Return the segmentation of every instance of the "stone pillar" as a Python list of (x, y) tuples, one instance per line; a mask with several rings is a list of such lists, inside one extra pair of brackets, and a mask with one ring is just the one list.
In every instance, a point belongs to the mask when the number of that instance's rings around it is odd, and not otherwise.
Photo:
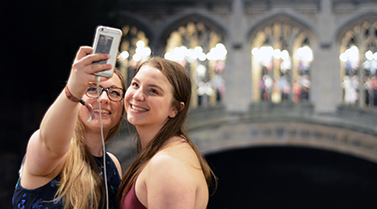
[(247, 111), (251, 101), (251, 59), (250, 50), (245, 36), (247, 28), (244, 13), (243, 4), (242, 0), (234, 0), (232, 3), (232, 8), (230, 16), (230, 21), (229, 28), (230, 34), (229, 41), (226, 45), (228, 52), (228, 56), (226, 62), (226, 68), (224, 72), (225, 85), (226, 89), (224, 97), (224, 104), (227, 110), (231, 112), (243, 112)]
[(340, 69), (339, 56), (335, 46), (326, 46), (322, 45), (314, 49), (314, 59), (311, 74), (312, 78), (311, 83), (311, 96), (310, 100), (314, 105), (316, 112), (335, 112), (337, 106), (341, 104), (341, 86)]
[(340, 71), (339, 50), (335, 40), (333, 40), (336, 26), (334, 18), (332, 14), (332, 5), (330, 0), (321, 0), (321, 6), (318, 21), (318, 41), (317, 45), (313, 47), (313, 53), (314, 57), (311, 74), (311, 101), (314, 105), (316, 112), (334, 112), (336, 108), (341, 102), (341, 84)]

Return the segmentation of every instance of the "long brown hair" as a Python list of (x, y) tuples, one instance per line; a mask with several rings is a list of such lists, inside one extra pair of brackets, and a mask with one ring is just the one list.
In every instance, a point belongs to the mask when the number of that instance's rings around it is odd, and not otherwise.
[[(94, 158), (86, 146), (84, 142), (85, 127), (79, 117), (77, 117), (75, 132), (71, 141), (71, 145), (66, 157), (60, 176), (60, 180), (58, 184), (59, 188), (55, 196), (55, 200), (62, 198), (63, 200), (64, 209), (72, 208), (79, 209), (95, 209), (104, 207), (104, 193), (103, 180), (99, 173), (100, 172)], [(114, 137), (120, 128), (124, 113), (124, 108), (122, 108), (122, 113), (120, 119), (116, 125), (111, 129), (106, 137), (105, 141), (107, 141)], [(125, 81), (119, 70), (114, 70), (115, 74), (120, 78), (123, 89), (126, 89)]]
[(216, 178), (208, 164), (201, 154), (196, 146), (188, 136), (184, 130), (183, 127), (188, 114), (191, 97), (191, 81), (188, 72), (179, 63), (158, 57), (153, 57), (153, 58), (143, 63), (138, 67), (137, 72), (139, 71), (142, 66), (147, 65), (159, 69), (167, 78), (172, 85), (174, 90), (173, 95), (173, 105), (180, 111), (180, 101), (185, 104), (183, 109), (173, 118), (169, 118), (167, 122), (163, 126), (156, 135), (142, 151), (141, 149), (140, 138), (136, 134), (137, 142), (137, 150), (139, 154), (135, 161), (132, 164), (126, 171), (123, 176), (118, 192), (118, 202), (120, 202), (128, 192), (141, 171), (141, 167), (158, 152), (167, 140), (174, 136), (180, 136), (186, 140), (195, 152), (198, 158), (207, 183), (209, 185), (213, 176)]

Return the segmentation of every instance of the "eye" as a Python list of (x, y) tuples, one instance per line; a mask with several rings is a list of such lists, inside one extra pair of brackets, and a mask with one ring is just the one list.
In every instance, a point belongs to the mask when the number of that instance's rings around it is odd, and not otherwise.
[(121, 91), (118, 89), (109, 89), (108, 93), (109, 91), (109, 93), (117, 96), (121, 96)]
[(138, 88), (139, 86), (139, 84), (135, 82), (133, 82), (132, 81), (131, 86), (136, 87)]
[(97, 89), (98, 88), (94, 87), (89, 86), (87, 90), (88, 92), (97, 91)]
[(157, 94), (158, 96), (158, 91), (155, 89), (150, 89), (150, 92), (154, 94)]
[(96, 86), (91, 86), (93, 85), (89, 86), (86, 92), (86, 95), (89, 97), (94, 98), (98, 96), (97, 90)]

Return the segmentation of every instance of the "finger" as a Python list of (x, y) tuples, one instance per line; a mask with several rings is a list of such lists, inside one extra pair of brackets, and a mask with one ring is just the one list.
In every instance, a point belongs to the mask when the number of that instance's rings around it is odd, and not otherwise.
[(89, 54), (91, 54), (93, 52), (93, 48), (89, 46), (81, 46), (78, 51), (76, 55), (75, 60), (81, 60), (81, 59)]
[(108, 70), (109, 70), (113, 67), (112, 66), (111, 64), (91, 64), (93, 65), (89, 65), (88, 68), (89, 68), (87, 72), (87, 73), (92, 74), (103, 71)]
[[(94, 62), (108, 59), (108, 54), (92, 54), (84, 57), (80, 60), (75, 60), (75, 61), (72, 66), (72, 69), (76, 69), (74, 70), (76, 71), (80, 69), (86, 68), (85, 72), (90, 74), (91, 73), (95, 72), (99, 70), (100, 71), (105, 69), (109, 69), (109, 66), (107, 66), (99, 64), (94, 64), (101, 69), (93, 68), (92, 67), (92, 63)], [(96, 70), (96, 71), (92, 71), (92, 69), (94, 70)]]
[(83, 66), (90, 65), (94, 62), (96, 62), (109, 59), (109, 55), (107, 54), (92, 54), (88, 55), (82, 58), (80, 61), (81, 62)]

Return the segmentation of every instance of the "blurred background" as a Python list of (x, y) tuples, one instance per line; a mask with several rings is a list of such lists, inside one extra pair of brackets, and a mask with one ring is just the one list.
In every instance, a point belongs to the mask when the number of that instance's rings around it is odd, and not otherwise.
[[(191, 111), (187, 125), (188, 132), (219, 178), (217, 191), (210, 197), (208, 208), (224, 209), (245, 208), (377, 208), (377, 177), (377, 1), (373, 0), (160, 0), (30, 1), (5, 1), (1, 3), (2, 26), (1, 30), (2, 86), (2, 114), (0, 159), (3, 164), (0, 169), (0, 208), (11, 208), (11, 199), (18, 176), (18, 170), (25, 151), (28, 138), (38, 127), (44, 113), (64, 87), (77, 49), (82, 45), (92, 45), (96, 25), (105, 25), (120, 28), (123, 34), (117, 66), (126, 78), (128, 86), (138, 64), (155, 55), (180, 62), (190, 74), (193, 82)], [(133, 147), (133, 129), (126, 122), (119, 134), (107, 145), (107, 149), (119, 157), (125, 171), (136, 153)]]

